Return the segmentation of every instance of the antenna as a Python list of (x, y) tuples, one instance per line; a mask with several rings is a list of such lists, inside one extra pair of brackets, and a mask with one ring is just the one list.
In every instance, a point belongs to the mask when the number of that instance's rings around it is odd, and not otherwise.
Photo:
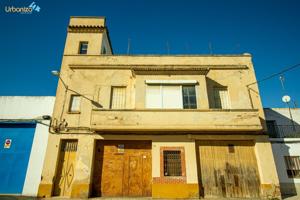
[(284, 83), (285, 79), (283, 75), (279, 76), (279, 77), (283, 91), (285, 91)]
[(128, 38), (128, 45), (127, 50), (127, 54), (129, 54), (130, 50), (130, 44), (131, 40), (132, 39)]
[(168, 41), (166, 43), (167, 53), (169, 56), (170, 52), (170, 46)]
[(294, 107), (295, 108), (299, 107), (298, 106), (297, 101), (295, 100), (293, 101)]
[(213, 54), (212, 45), (212, 43), (210, 41), (208, 45), (210, 53), (211, 54)]

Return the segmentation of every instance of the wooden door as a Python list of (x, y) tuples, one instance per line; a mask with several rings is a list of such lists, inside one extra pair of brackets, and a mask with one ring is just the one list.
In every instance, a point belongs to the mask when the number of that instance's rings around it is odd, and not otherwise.
[(259, 197), (260, 187), (259, 177), (256, 158), (254, 153), (253, 142), (249, 141), (198, 141), (198, 155), (199, 183), (204, 191), (203, 190), (204, 197), (211, 198), (229, 197), (234, 198), (242, 198), (246, 197), (251, 198), (255, 198)]
[(73, 182), (74, 176), (75, 164), (76, 158), (77, 144), (78, 144), (77, 140), (63, 140), (61, 144), (60, 152), (57, 169), (54, 185), (53, 195), (56, 196), (70, 196), (71, 192), (71, 187)]
[(102, 196), (106, 197), (123, 196), (133, 196), (138, 197), (147, 196), (151, 196), (151, 178), (152, 180), (151, 171), (151, 141), (98, 141), (96, 145), (93, 178), (93, 185), (92, 192), (93, 196)]

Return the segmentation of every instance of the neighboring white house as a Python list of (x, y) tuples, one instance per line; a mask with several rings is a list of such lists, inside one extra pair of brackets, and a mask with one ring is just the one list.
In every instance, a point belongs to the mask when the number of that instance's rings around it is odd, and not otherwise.
[(42, 167), (43, 165), (48, 138), (48, 127), (52, 113), (55, 99), (55, 97), (49, 96), (0, 96), (0, 174), (1, 178), (0, 185), (0, 194), (31, 196), (36, 196), (41, 178)]
[(268, 128), (268, 132), (270, 136), (270, 140), (272, 144), (273, 153), (280, 182), (281, 192), (283, 196), (299, 196), (300, 200), (300, 109), (296, 108), (290, 109), (290, 113), (288, 108), (265, 108), (264, 110), (267, 124)]

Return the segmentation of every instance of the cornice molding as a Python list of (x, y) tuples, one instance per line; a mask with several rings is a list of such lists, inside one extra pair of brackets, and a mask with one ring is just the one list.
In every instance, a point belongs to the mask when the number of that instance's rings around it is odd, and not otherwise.
[(105, 29), (106, 31), (106, 27), (102, 26), (93, 26), (77, 25), (69, 25), (68, 28), (68, 32), (73, 33), (100, 33), (104, 32)]

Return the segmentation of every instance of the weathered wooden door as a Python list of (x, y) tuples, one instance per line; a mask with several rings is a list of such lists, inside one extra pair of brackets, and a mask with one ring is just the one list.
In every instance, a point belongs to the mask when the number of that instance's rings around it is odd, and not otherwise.
[(77, 144), (77, 140), (63, 140), (61, 144), (60, 153), (58, 163), (57, 171), (55, 179), (53, 194), (55, 196), (70, 196), (71, 192), (71, 186), (73, 182), (74, 176), (75, 164), (76, 158)]
[(151, 196), (151, 178), (152, 180), (151, 171), (151, 141), (97, 141), (96, 147), (94, 164), (93, 187), (93, 196), (104, 196), (108, 197), (119, 196), (134, 196), (138, 197), (145, 196)]
[(204, 198), (218, 198), (222, 197), (241, 198), (245, 197), (252, 198), (259, 197), (260, 189), (260, 184), (256, 158), (254, 153), (253, 142), (249, 141), (198, 141), (198, 157), (199, 181), (200, 187), (203, 191)]

